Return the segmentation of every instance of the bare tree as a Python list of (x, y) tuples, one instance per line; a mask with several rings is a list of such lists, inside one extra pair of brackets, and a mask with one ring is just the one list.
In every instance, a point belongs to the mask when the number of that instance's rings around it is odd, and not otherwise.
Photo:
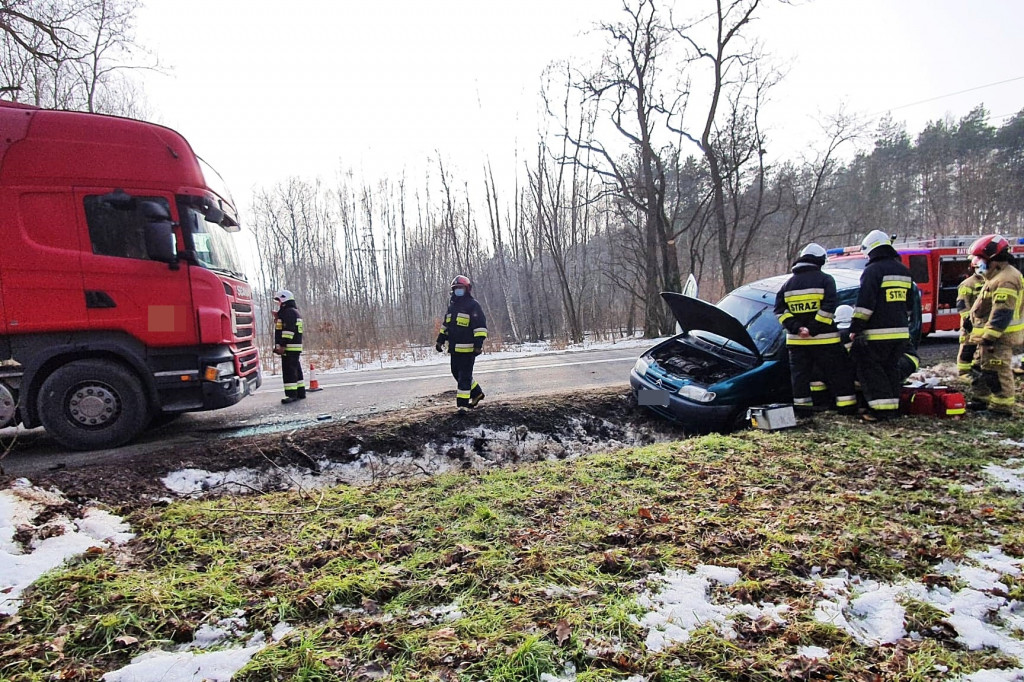
[(659, 91), (658, 82), (670, 32), (662, 21), (654, 0), (625, 0), (622, 7), (627, 19), (617, 24), (600, 24), (598, 28), (608, 39), (608, 47), (596, 72), (570, 75), (569, 80), (598, 115), (607, 117), (616, 132), (630, 146), (631, 154), (621, 157), (595, 136), (583, 140), (566, 127), (563, 133), (575, 146), (586, 151), (595, 161), (587, 167), (604, 179), (614, 192), (632, 204), (644, 217), (644, 296), (646, 308), (644, 333), (651, 338), (670, 329), (669, 316), (658, 295), (659, 288), (678, 291), (680, 287), (677, 253), (668, 235), (668, 221), (665, 214), (665, 170), (654, 138), (669, 112)]
[(138, 83), (128, 76), (133, 69), (158, 69), (157, 60), (147, 57), (147, 65), (137, 61), (145, 52), (134, 40), (134, 18), (142, 3), (138, 0), (0, 0), (0, 90), (19, 101), (47, 107), (138, 116), (145, 113)]
[(715, 0), (715, 10), (709, 15), (689, 24), (673, 25), (672, 31), (687, 47), (689, 54), (684, 63), (683, 81), (690, 82), (688, 71), (707, 63), (710, 67), (711, 91), (700, 132), (695, 134), (685, 128), (678, 113), (672, 112), (679, 122), (671, 128), (697, 146), (707, 163), (712, 192), (711, 206), (716, 244), (724, 288), (728, 291), (737, 285), (737, 270), (742, 270), (747, 252), (744, 247), (749, 241), (749, 234), (742, 234), (743, 227), (752, 228), (752, 223), (741, 223), (735, 205), (731, 216), (726, 204), (737, 199), (736, 192), (732, 198), (726, 196), (730, 179), (740, 179), (741, 165), (753, 161), (760, 170), (757, 182), (764, 182), (763, 165), (764, 136), (757, 123), (757, 116), (767, 90), (778, 78), (777, 72), (757, 68), (762, 58), (759, 45), (747, 41), (745, 34), (762, 0)]

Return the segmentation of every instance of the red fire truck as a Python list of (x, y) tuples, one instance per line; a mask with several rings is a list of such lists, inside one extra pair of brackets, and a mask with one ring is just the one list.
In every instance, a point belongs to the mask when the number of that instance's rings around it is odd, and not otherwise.
[(178, 133), (154, 124), (110, 116), (41, 109), (0, 100), (0, 428), (20, 423), (29, 428), (41, 425), (61, 444), (74, 450), (113, 447), (129, 442), (150, 424), (183, 413), (231, 406), (261, 385), (251, 289), (244, 276), (232, 233), (239, 231), (236, 209), (218, 174), (205, 164)]
[[(926, 238), (897, 239), (893, 244), (921, 292), (922, 318), (922, 335), (938, 331), (952, 331), (959, 329), (960, 319), (956, 307), (958, 285), (967, 277), (971, 270), (967, 248), (980, 235)], [(863, 269), (867, 263), (867, 259), (858, 246), (828, 249), (829, 259), (824, 269)], [(1019, 258), (1024, 252), (1024, 239), (1010, 238), (1012, 253)]]

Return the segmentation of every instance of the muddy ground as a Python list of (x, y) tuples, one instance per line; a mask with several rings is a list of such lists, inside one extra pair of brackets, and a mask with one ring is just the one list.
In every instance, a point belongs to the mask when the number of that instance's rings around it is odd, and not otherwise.
[[(243, 492), (257, 492), (342, 483), (364, 483), (469, 468), (482, 469), (544, 459), (571, 459), (595, 452), (686, 437), (683, 430), (637, 407), (629, 392), (620, 388), (584, 394), (570, 393), (484, 403), (478, 409), (459, 415), (449, 406), (454, 399), (443, 401), (446, 406), (424, 406), (344, 423), (332, 424), (290, 432), (218, 440), (151, 452), (133, 459), (131, 465), (115, 462), (80, 468), (52, 470), (33, 477), (32, 483), (45, 488), (53, 485), (74, 501), (97, 500), (122, 511), (187, 494), (193, 496)], [(163, 480), (186, 469), (208, 472), (201, 489), (173, 492)]]

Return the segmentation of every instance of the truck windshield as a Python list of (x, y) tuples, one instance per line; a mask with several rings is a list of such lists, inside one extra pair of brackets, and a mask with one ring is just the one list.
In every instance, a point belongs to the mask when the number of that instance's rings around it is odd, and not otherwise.
[(206, 221), (203, 213), (189, 206), (185, 211), (183, 225), (191, 236), (192, 246), (197, 263), (206, 268), (223, 272), (240, 279), (245, 280), (240, 258), (232, 234), (217, 224)]

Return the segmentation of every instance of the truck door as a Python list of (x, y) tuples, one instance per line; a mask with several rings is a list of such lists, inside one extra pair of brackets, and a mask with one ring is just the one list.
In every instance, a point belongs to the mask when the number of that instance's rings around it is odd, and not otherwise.
[(971, 274), (971, 269), (968, 257), (964, 255), (952, 255), (939, 257), (937, 280), (938, 280), (938, 301), (936, 315), (936, 330), (954, 330), (959, 329), (961, 322), (956, 306), (959, 284)]
[(935, 295), (935, 284), (930, 274), (928, 253), (902, 253), (902, 259), (910, 271), (913, 281), (919, 287), (921, 301), (922, 329), (922, 336), (935, 331), (934, 321)]
[(111, 200), (113, 188), (77, 188), (76, 199), (83, 237), (82, 270), (91, 329), (122, 330), (152, 347), (193, 345), (197, 343), (187, 264), (177, 267), (150, 259), (147, 253), (145, 233), (147, 218), (139, 208), (140, 202), (149, 201), (163, 205), (176, 222), (178, 218), (173, 195), (165, 192), (125, 187), (124, 191), (131, 201)]

